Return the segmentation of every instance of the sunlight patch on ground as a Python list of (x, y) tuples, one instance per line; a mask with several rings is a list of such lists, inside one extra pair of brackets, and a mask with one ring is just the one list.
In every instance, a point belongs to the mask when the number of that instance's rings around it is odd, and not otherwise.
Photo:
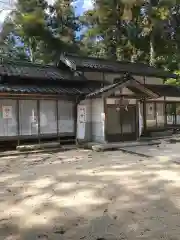
[[(93, 153), (90, 157), (88, 153), (80, 155), (78, 150), (70, 152), (53, 154), (45, 162), (42, 157), (29, 156), (27, 158), (20, 157), (16, 160), (12, 159), (12, 163), (8, 160), (8, 168), (5, 167), (5, 172), (0, 177), (1, 183), (0, 185), (1, 189), (0, 216), (1, 226), (6, 233), (16, 235), (16, 229), (13, 233), (13, 226), (17, 226), (18, 231), (22, 231), (21, 239), (36, 239), (36, 236), (31, 238), (23, 238), (24, 234), (35, 234), (37, 230), (37, 240), (39, 232), (48, 235), (48, 239), (61, 239), (62, 235), (54, 234), (54, 226), (62, 226), (66, 230), (62, 239), (95, 239), (99, 238), (110, 239), (166, 239), (159, 234), (164, 234), (165, 227), (170, 226), (167, 230), (170, 234), (174, 228), (178, 239), (180, 227), (177, 226), (179, 222), (180, 200), (179, 196), (180, 188), (180, 168), (175, 165), (168, 162), (161, 162), (154, 159), (145, 159), (139, 157), (125, 154), (120, 152), (100, 153)], [(105, 231), (114, 238), (106, 238), (104, 235)], [(4, 222), (9, 224), (10, 229), (4, 227)], [(84, 160), (82, 164), (77, 161), (80, 159)], [(173, 239), (169, 234), (167, 239)], [(39, 165), (36, 164), (38, 157)], [(92, 234), (90, 237), (89, 233), (89, 229)], [(10, 170), (13, 174), (8, 174)]]
[(163, 170), (159, 170), (157, 173), (160, 179), (165, 179), (169, 181), (174, 181), (179, 183), (180, 181), (180, 173), (174, 172), (176, 171)]
[(20, 176), (17, 174), (2, 174), (1, 172), (0, 177), (0, 183), (2, 183), (12, 179), (18, 178)]
[(156, 156), (156, 159), (160, 161), (168, 161), (172, 159), (172, 154), (171, 156), (167, 156), (159, 155), (160, 156)]
[(35, 187), (23, 187), (25, 188), (21, 190), (23, 191), (20, 193), (21, 200), (22, 199), (29, 197), (34, 196), (39, 194), (39, 189), (38, 189)]
[(29, 208), (27, 213), (27, 209), (22, 207), (21, 205), (14, 205), (16, 204), (12, 205), (7, 203), (4, 209), (4, 215), (7, 217), (21, 217), (27, 214), (29, 216), (30, 210)]
[(63, 190), (67, 190), (74, 189), (76, 187), (76, 183), (74, 182), (64, 182), (60, 183), (57, 183), (53, 189), (54, 191)]
[(19, 158), (19, 156), (3, 156), (2, 158), (1, 156), (1, 161), (4, 160), (10, 160)]
[(40, 207), (42, 205), (46, 202), (52, 197), (52, 194), (48, 193), (44, 193), (43, 195), (42, 193), (39, 195), (33, 196), (27, 199), (25, 199), (21, 202), (20, 206), (23, 208), (27, 208), (36, 206), (36, 208)]
[(23, 228), (30, 228), (34, 226), (46, 225), (47, 224), (51, 223), (51, 222), (55, 217), (59, 216), (59, 211), (52, 209), (50, 210), (45, 210), (43, 213), (39, 214), (32, 213), (24, 215), (21, 219), (22, 224)]
[(28, 185), (31, 186), (35, 187), (39, 189), (43, 188), (46, 188), (55, 183), (55, 179), (54, 181), (53, 177), (43, 177), (45, 178), (38, 179), (34, 181), (33, 181)]
[(64, 196), (52, 196), (51, 201), (52, 202), (57, 206), (61, 208), (65, 207), (66, 208), (70, 208), (74, 209), (75, 207), (76, 211), (77, 211), (81, 213), (85, 213), (85, 212), (90, 210), (90, 208), (94, 205), (98, 205), (96, 206), (103, 204), (107, 202), (107, 200), (100, 197), (96, 197), (94, 194), (94, 190), (83, 190), (79, 191), (73, 193), (75, 194), (71, 194)]

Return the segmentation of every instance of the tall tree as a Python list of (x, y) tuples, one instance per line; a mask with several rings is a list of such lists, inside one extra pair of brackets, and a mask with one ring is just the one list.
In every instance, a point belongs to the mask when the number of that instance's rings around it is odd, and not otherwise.
[(62, 0), (56, 0), (53, 5), (48, 5), (45, 0), (18, 0), (17, 2), (15, 11), (13, 11), (9, 20), (9, 27), (11, 24), (11, 31), (7, 34), (12, 34), (19, 37), (21, 41), (28, 50), (28, 54), (32, 62), (44, 62), (48, 63), (57, 61), (61, 52), (66, 51), (72, 52), (78, 50), (75, 34), (79, 27), (78, 19), (75, 16), (73, 8), (70, 3), (70, 1)]
[(129, 0), (128, 1), (122, 0), (115, 0), (111, 1), (105, 0), (96, 0), (94, 10), (89, 11), (84, 14), (83, 19), (87, 28), (85, 35), (85, 37), (89, 36), (95, 43), (97, 37), (101, 39), (101, 43), (104, 47), (104, 55), (111, 58), (132, 61), (141, 61), (149, 63), (151, 65), (165, 65), (168, 67), (167, 61), (169, 56), (172, 55), (172, 50), (176, 44), (172, 39), (173, 32), (172, 28), (172, 24), (169, 17), (171, 15), (171, 11), (178, 5), (177, 2), (166, 0), (141, 1)]
[(130, 60), (131, 52), (133, 48), (134, 51), (134, 46), (133, 46), (135, 42), (132, 43), (131, 39), (134, 34), (138, 37), (138, 29), (137, 20), (134, 24), (130, 24), (132, 21), (132, 17), (137, 16), (135, 17), (139, 18), (140, 12), (141, 1), (127, 0), (129, 1), (117, 0), (110, 1), (106, 0), (96, 0), (94, 10), (89, 11), (85, 13), (83, 17), (83, 21), (85, 22), (88, 29), (86, 33), (87, 36), (92, 37), (96, 41), (97, 37), (101, 39), (105, 46), (105, 52), (108, 57), (114, 59), (121, 59)]

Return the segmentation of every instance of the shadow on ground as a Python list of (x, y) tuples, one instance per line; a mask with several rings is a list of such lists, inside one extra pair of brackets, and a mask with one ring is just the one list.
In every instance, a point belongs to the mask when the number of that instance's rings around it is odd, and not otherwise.
[(1, 158), (0, 165), (0, 239), (7, 240), (27, 240), (38, 239), (42, 240), (71, 239), (98, 239), (115, 240), (126, 239), (130, 240), (139, 239), (168, 239), (172, 240), (179, 239), (180, 233), (180, 166), (174, 164), (169, 162), (162, 162), (151, 159), (145, 159), (120, 152), (93, 153), (89, 151), (74, 151), (63, 153), (47, 154), (8, 158), (8, 157)]

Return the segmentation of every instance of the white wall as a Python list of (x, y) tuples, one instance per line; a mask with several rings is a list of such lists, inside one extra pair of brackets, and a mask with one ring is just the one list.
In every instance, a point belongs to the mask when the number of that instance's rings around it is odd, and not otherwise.
[(164, 80), (161, 78), (149, 77), (145, 77), (145, 84), (155, 84), (159, 85), (163, 84)]
[[(89, 80), (103, 81), (104, 79), (107, 83), (108, 81), (111, 85), (114, 81), (114, 79), (119, 78), (123, 75), (120, 73), (104, 73), (104, 77), (103, 74), (103, 72), (84, 72), (85, 77)], [(149, 77), (145, 76), (139, 76), (133, 75), (133, 76), (135, 79), (143, 84), (163, 84), (164, 81), (163, 78)]]
[(163, 80), (164, 81), (162, 78), (150, 77), (144, 76), (146, 77), (140, 76), (133, 76), (135, 79), (143, 84), (155, 84), (160, 85), (158, 84), (163, 84)]
[(111, 85), (113, 83), (115, 78), (119, 78), (123, 75), (121, 74), (111, 73), (95, 72), (84, 72), (84, 76), (89, 80), (103, 81), (104, 79), (107, 83), (108, 81)]
[[(88, 100), (84, 100), (79, 103), (77, 109), (77, 139), (86, 142), (91, 141), (92, 137), (92, 129), (91, 106), (91, 101), (89, 98)], [(81, 106), (85, 107), (85, 115), (84, 122), (81, 122), (79, 121), (81, 117), (79, 109), (80, 111)]]
[(19, 103), (19, 119), (20, 131), (20, 135), (24, 136), (25, 135), (30, 136), (34, 135), (38, 135), (38, 122), (37, 105), (37, 100), (20, 100)]
[[(2, 99), (1, 101), (0, 99), (0, 108), (1, 112), (0, 117), (0, 136), (16, 136), (18, 135), (17, 130), (17, 101), (15, 100), (6, 99)], [(9, 107), (10, 111), (9, 117), (6, 118), (3, 113), (4, 112), (3, 109), (8, 109)]]
[(96, 99), (92, 99), (92, 140), (98, 142), (103, 142), (105, 141), (104, 126), (104, 102), (102, 98), (98, 98)]
[(123, 75), (121, 74), (109, 73), (105, 73), (104, 75), (105, 81), (110, 82), (108, 83), (113, 84), (114, 83), (114, 79), (116, 79), (117, 77), (117, 79), (121, 77)]
[(40, 100), (40, 133), (43, 134), (57, 134), (57, 116), (56, 105), (56, 101), (54, 100)]
[(62, 100), (58, 100), (58, 126), (59, 132), (62, 136), (62, 134), (66, 135), (66, 133), (71, 133), (72, 135), (75, 131), (75, 118), (74, 113), (75, 103), (74, 103), (70, 101)]
[[(19, 100), (19, 135), (18, 132), (18, 111), (17, 100), (5, 99), (0, 99), (0, 137), (16, 136), (20, 135), (21, 136), (38, 136), (39, 128), (41, 134), (57, 134), (57, 125), (58, 123), (59, 134), (65, 136), (75, 136), (75, 102), (64, 100), (58, 100), (58, 117), (57, 114), (57, 100), (43, 100), (45, 99), (39, 101), (40, 105), (39, 113), (40, 117), (40, 122), (38, 122), (38, 100)], [(3, 118), (3, 109), (8, 109), (6, 108), (11, 108), (11, 112), (8, 118)]]
[(144, 76), (135, 76), (135, 75), (132, 77), (141, 83), (144, 84), (145, 83), (144, 78)]
[(180, 101), (180, 97), (165, 97), (165, 100), (168, 101), (176, 102), (177, 100), (177, 102)]
[[(78, 105), (77, 128), (77, 139), (86, 142), (91, 142), (89, 141), (100, 142), (104, 142), (105, 138), (104, 133), (104, 106), (103, 99), (99, 98), (95, 99), (90, 99), (79, 102), (81, 103)], [(86, 110), (85, 124), (79, 122), (79, 109), (83, 106), (84, 106)]]
[[(115, 102), (120, 99), (118, 98), (107, 98), (106, 100), (106, 104), (112, 105), (111, 104), (113, 105), (117, 103)], [(129, 104), (136, 104), (136, 99), (127, 99), (129, 100)]]

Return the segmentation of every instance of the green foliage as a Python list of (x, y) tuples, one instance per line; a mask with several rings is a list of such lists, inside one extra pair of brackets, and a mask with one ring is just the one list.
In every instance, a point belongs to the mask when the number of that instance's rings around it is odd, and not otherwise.
[(115, 0), (111, 1), (105, 0), (97, 0), (95, 3), (95, 10), (87, 11), (82, 18), (82, 22), (87, 26), (87, 31), (84, 35), (84, 48), (86, 44), (89, 49), (89, 42), (88, 37), (91, 38), (91, 46), (94, 42), (93, 52), (96, 52), (97, 45), (96, 40), (97, 37), (101, 37), (101, 44), (104, 48), (103, 52), (106, 57), (109, 57), (122, 60), (135, 61), (140, 61), (172, 70), (177, 69), (177, 65), (180, 51), (178, 51), (180, 42), (180, 6), (178, 1), (163, 0), (149, 1), (138, 1), (130, 0), (126, 1), (120, 0)]
[(172, 79), (167, 79), (166, 84), (175, 85), (180, 86), (180, 70), (173, 72), (179, 77), (176, 79), (174, 79), (170, 78)]
[(72, 7), (67, 0), (56, 0), (53, 5), (48, 5), (46, 0), (18, 0), (17, 2), (15, 11), (12, 12), (10, 17), (5, 21), (1, 35), (1, 42), (8, 38), (11, 33), (15, 36), (18, 36), (20, 40), (23, 44), (25, 49), (28, 49), (28, 53), (29, 57), (32, 62), (40, 62), (49, 63), (56, 62), (59, 58), (61, 52), (67, 51), (71, 52), (78, 51), (78, 44), (76, 40), (75, 32), (78, 31), (79, 27), (78, 18), (75, 17), (74, 11)]
[[(94, 5), (94, 9), (86, 12), (80, 17), (76, 17), (70, 0), (56, 0), (51, 6), (44, 0), (17, 0), (16, 8), (6, 20), (3, 26), (0, 37), (1, 55), (5, 57), (19, 58), (33, 62), (44, 63), (54, 63), (58, 61), (61, 52), (73, 52), (84, 55), (98, 57), (110, 58), (116, 60), (123, 60), (135, 62), (138, 61), (148, 63), (155, 66), (174, 71), (179, 69), (180, 55), (180, 0), (154, 0), (150, 1), (140, 0), (95, 0)], [(76, 32), (79, 32), (80, 40), (76, 39)], [(17, 46), (17, 36), (22, 44)], [(179, 84), (178, 80), (175, 84)], [(82, 28), (85, 28), (81, 33)]]

